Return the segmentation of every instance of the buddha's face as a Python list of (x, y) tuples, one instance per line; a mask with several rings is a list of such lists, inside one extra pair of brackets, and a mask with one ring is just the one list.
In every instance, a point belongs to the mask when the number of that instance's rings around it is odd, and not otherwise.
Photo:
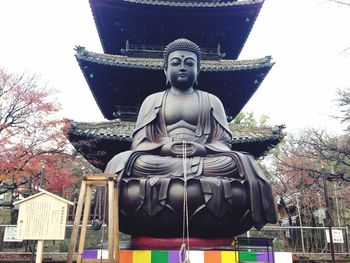
[(168, 59), (168, 66), (166, 70), (165, 68), (165, 73), (169, 82), (174, 87), (182, 89), (186, 89), (193, 86), (197, 78), (198, 74), (197, 60), (197, 56), (194, 52), (188, 51), (184, 51), (180, 50), (178, 51), (174, 51), (169, 54)]

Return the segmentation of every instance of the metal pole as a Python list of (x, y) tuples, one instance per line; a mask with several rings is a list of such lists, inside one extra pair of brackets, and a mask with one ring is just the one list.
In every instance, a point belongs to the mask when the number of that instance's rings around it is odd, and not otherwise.
[(346, 251), (349, 256), (349, 250), (348, 235), (348, 225), (346, 225), (345, 228), (345, 237)]
[(323, 180), (324, 192), (325, 196), (326, 210), (328, 217), (328, 224), (330, 241), (330, 245), (332, 260), (333, 263), (335, 262), (335, 256), (333, 239), (332, 232), (332, 227), (333, 223), (332, 216), (331, 216), (329, 203), (328, 196), (328, 192), (325, 172), (322, 164), (323, 172)]
[[(43, 186), (45, 171), (45, 162), (43, 162), (42, 165), (41, 173), (40, 175), (40, 179), (39, 188), (42, 188)], [(35, 249), (36, 251), (35, 245), (36, 243), (34, 239), (32, 242), (32, 250), (31, 259), (31, 263), (34, 263), (35, 255)], [(38, 248), (39, 250), (39, 247)]]
[[(340, 227), (340, 217), (339, 208), (338, 193), (336, 185), (336, 182), (333, 182), (333, 190), (335, 198), (336, 204), (337, 221), (338, 227)], [(331, 173), (334, 174), (335, 174), (335, 170), (334, 166), (336, 165), (331, 165)]]
[(305, 253), (304, 237), (303, 232), (303, 227), (301, 215), (300, 211), (300, 207), (299, 200), (298, 196), (296, 196), (297, 206), (297, 211), (299, 219), (300, 230), (301, 240), (302, 252)]

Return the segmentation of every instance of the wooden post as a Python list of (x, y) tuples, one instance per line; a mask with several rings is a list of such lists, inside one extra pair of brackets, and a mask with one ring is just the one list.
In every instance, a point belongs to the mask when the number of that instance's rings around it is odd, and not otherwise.
[(114, 208), (114, 183), (113, 179), (109, 178), (108, 185), (108, 200), (109, 204), (108, 209), (108, 260), (109, 263), (114, 263)]
[(86, 235), (87, 225), (89, 218), (91, 202), (92, 185), (91, 187), (90, 183), (87, 188), (86, 194), (84, 211), (80, 237), (79, 242), (78, 253), (77, 257), (77, 261), (78, 263), (82, 262), (82, 256), (84, 248)]
[(34, 262), (39, 263), (43, 262), (42, 261), (43, 255), (43, 250), (44, 240), (38, 240), (37, 246), (36, 261)]
[[(83, 262), (82, 255), (83, 253), (86, 235), (87, 225), (90, 213), (91, 200), (92, 188), (96, 186), (106, 186), (106, 182), (108, 185), (107, 189), (108, 191), (108, 260), (107, 262), (112, 263), (119, 263), (119, 231), (118, 208), (119, 210), (118, 201), (118, 185), (115, 185), (117, 175), (100, 174), (85, 177), (83, 180), (80, 192), (73, 228), (70, 246), (67, 259), (67, 263), (72, 263), (75, 248), (77, 240), (79, 240), (79, 243), (77, 259), (77, 263)], [(80, 238), (78, 239), (78, 234), (80, 219), (83, 208), (84, 200), (85, 202)]]
[(73, 256), (78, 238), (78, 233), (81, 216), (82, 211), (83, 207), (85, 194), (86, 190), (86, 178), (84, 178), (81, 185), (78, 201), (78, 205), (77, 206), (74, 220), (72, 233), (70, 243), (69, 250), (67, 258), (67, 263), (72, 263), (73, 261)]
[(119, 184), (117, 180), (114, 191), (114, 209), (113, 207), (114, 213), (114, 220), (115, 218), (114, 227), (114, 242), (115, 258), (115, 262), (118, 263), (119, 263), (119, 206), (118, 201), (119, 203), (118, 197), (119, 199)]

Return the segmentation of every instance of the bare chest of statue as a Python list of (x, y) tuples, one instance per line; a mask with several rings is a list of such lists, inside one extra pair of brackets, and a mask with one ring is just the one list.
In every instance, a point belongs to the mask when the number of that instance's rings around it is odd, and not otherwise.
[[(165, 122), (167, 129), (168, 135), (174, 138), (185, 139), (190, 139), (195, 133), (197, 126), (200, 110), (198, 96), (196, 92), (193, 92), (189, 94), (181, 94), (169, 92), (166, 98), (165, 103), (164, 116)], [(188, 138), (185, 137), (188, 136)]]

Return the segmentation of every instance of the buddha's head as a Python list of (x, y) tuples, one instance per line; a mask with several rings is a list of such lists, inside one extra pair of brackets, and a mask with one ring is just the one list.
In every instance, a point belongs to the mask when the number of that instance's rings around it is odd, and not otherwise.
[(186, 89), (192, 87), (196, 81), (199, 73), (200, 69), (201, 52), (199, 46), (189, 40), (181, 38), (183, 39), (178, 39), (172, 42), (165, 47), (163, 55), (164, 61), (164, 71), (168, 82), (173, 86), (177, 88)]

